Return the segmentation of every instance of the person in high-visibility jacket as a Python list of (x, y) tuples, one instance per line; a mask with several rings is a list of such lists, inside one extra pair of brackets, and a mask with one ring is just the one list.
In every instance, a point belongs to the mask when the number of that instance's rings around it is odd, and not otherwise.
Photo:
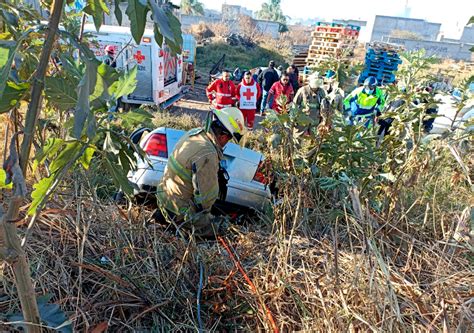
[(215, 219), (210, 212), (212, 207), (219, 195), (219, 183), (218, 174), (220, 167), (220, 161), (223, 157), (223, 149), (229, 140), (240, 141), (245, 132), (244, 119), (240, 110), (234, 107), (213, 110), (213, 119), (208, 128), (197, 128), (189, 131), (178, 141), (171, 156), (170, 156), (162, 178), (157, 190), (157, 196), (159, 209), (154, 213), (154, 218), (159, 222), (173, 222), (177, 225), (186, 229), (198, 236), (208, 237), (213, 235), (216, 231)]
[(209, 85), (206, 89), (206, 92), (209, 102), (217, 109), (234, 106), (237, 100), (235, 96), (236, 88), (234, 84), (230, 79), (230, 73), (228, 70), (224, 70), (222, 74), (222, 78), (216, 80)]
[(365, 81), (363, 86), (355, 89), (344, 99), (344, 110), (349, 113), (349, 120), (350, 124), (359, 121), (365, 121), (365, 127), (371, 127), (381, 113), (385, 103), (385, 99), (383, 91), (377, 87), (377, 80), (373, 77), (368, 77)]

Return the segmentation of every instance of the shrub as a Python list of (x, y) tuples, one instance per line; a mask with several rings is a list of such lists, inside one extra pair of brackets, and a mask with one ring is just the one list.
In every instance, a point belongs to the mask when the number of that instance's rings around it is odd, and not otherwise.
[(208, 25), (203, 22), (200, 22), (200, 23), (192, 25), (189, 30), (189, 33), (193, 35), (196, 39), (198, 42), (203, 40), (207, 38), (214, 37), (215, 35)]

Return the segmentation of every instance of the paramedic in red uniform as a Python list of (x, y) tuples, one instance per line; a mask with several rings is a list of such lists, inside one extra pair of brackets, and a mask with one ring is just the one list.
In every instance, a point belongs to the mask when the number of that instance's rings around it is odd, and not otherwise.
[(230, 107), (236, 104), (236, 100), (237, 100), (235, 96), (236, 92), (236, 88), (234, 84), (230, 79), (230, 73), (228, 70), (224, 70), (222, 74), (222, 78), (216, 80), (209, 85), (206, 89), (206, 93), (210, 103), (217, 109), (221, 109), (226, 107)]
[[(274, 83), (268, 93), (271, 103), (269, 103), (270, 107), (278, 113), (282, 113), (283, 106), (280, 104), (284, 101), (279, 98), (283, 96), (285, 97), (286, 108), (293, 101), (294, 93), (293, 89), (289, 81), (289, 76), (285, 71), (281, 75), (280, 80)], [(284, 109), (288, 111), (287, 108)]]
[(246, 127), (251, 130), (253, 128), (258, 99), (261, 97), (261, 89), (258, 83), (254, 81), (254, 80), (250, 71), (246, 71), (242, 80), (237, 87), (237, 91), (236, 96), (239, 102), (239, 107), (244, 117)]

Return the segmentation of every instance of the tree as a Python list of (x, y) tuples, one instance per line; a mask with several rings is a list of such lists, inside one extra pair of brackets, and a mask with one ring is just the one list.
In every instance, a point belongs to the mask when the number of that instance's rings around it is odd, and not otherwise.
[(279, 30), (281, 32), (289, 31), (286, 26), (287, 18), (283, 13), (281, 7), (281, 0), (271, 0), (267, 3), (263, 3), (261, 10), (257, 12), (257, 18), (265, 20), (273, 21), (281, 23), (282, 25)]
[(240, 15), (238, 18), (240, 24), (239, 25), (239, 30), (241, 35), (253, 42), (256, 42), (262, 35), (262, 34), (257, 25), (256, 21), (249, 16), (247, 15)]
[[(136, 84), (136, 69), (126, 74), (120, 73), (97, 60), (86, 42), (82, 42), (74, 33), (58, 28), (64, 25), (65, 0), (54, 0), (41, 5), (51, 8), (51, 14), (47, 25), (40, 23), (39, 14), (19, 3), (0, 2), (0, 29), (3, 33), (0, 43), (0, 113), (9, 113), (16, 132), (6, 137), (5, 142), (10, 142), (9, 147), (5, 147), (8, 157), (3, 164), (0, 188), (13, 188), (7, 196), (8, 207), (5, 213), (0, 206), (0, 260), (11, 266), (14, 276), (23, 316), (10, 321), (23, 322), (22, 326), (29, 332), (42, 332), (43, 312), (51, 318), (51, 309), (37, 301), (26, 254), (23, 248), (26, 236), (21, 243), (15, 223), (28, 192), (25, 180), (33, 177), (27, 177), (30, 168), (32, 145), (36, 148), (35, 164), (46, 168), (43, 178), (33, 185), (32, 200), (28, 212), (31, 216), (30, 229), (47, 200), (71, 170), (77, 167), (88, 168), (93, 157), (103, 158), (115, 183), (127, 191), (133, 190), (126, 177), (129, 161), (133, 161), (133, 154), (129, 149), (133, 144), (111, 130), (107, 115), (110, 106), (120, 97), (132, 92)], [(161, 45), (164, 40), (173, 52), (180, 52), (182, 42), (180, 22), (173, 14), (173, 6), (165, 0), (157, 2), (153, 0), (128, 0), (127, 14), (130, 20), (132, 36), (139, 44), (143, 35), (148, 11), (152, 12), (156, 42)], [(72, 121), (58, 124), (64, 129), (62, 137), (52, 135), (47, 141), (41, 136), (38, 119), (46, 106), (59, 114), (74, 114)], [(104, 13), (111, 12), (104, 0), (87, 0), (83, 12), (91, 16), (97, 29), (102, 25)], [(115, 1), (115, 15), (120, 23), (123, 14)], [(21, 105), (28, 105), (24, 119), (20, 115)], [(100, 149), (97, 143), (105, 137), (104, 148)], [(70, 55), (79, 50), (78, 60)], [(23, 139), (18, 152), (19, 141), (22, 135)], [(123, 168), (116, 168), (119, 163)]]
[(204, 15), (204, 8), (202, 3), (198, 0), (181, 0), (180, 9), (181, 13), (187, 15), (197, 15), (201, 16)]

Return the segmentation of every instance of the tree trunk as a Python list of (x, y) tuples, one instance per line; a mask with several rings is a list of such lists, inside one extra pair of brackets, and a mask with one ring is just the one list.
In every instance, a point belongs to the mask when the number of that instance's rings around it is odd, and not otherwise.
[[(20, 302), (25, 322), (30, 323), (27, 326), (27, 332), (41, 332), (41, 323), (28, 261), (25, 253), (20, 244), (20, 239), (17, 233), (16, 226), (13, 222), (18, 218), (19, 208), (22, 202), (21, 197), (13, 196), (9, 203), (8, 211), (2, 222), (4, 235), (6, 240), (7, 252), (11, 255), (5, 259), (12, 267), (14, 274)], [(44, 81), (53, 45), (64, 6), (64, 0), (55, 0), (52, 6), (52, 11), (48, 25), (48, 30), (40, 58), (38, 68), (34, 76), (31, 94), (31, 101), (26, 116), (24, 134), (24, 138), (21, 147), (21, 152), (19, 159), (21, 169), (26, 178), (29, 158), (35, 130), (40, 110), (44, 85)]]

